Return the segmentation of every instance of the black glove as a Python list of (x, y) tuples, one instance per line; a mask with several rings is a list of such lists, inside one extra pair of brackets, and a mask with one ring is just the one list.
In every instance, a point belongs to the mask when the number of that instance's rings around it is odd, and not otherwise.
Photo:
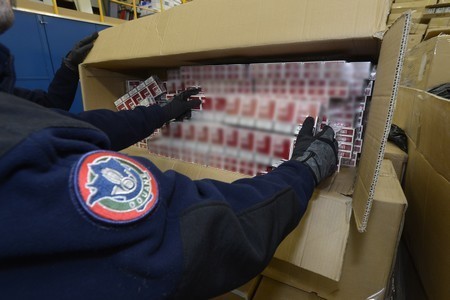
[(314, 119), (311, 117), (307, 117), (304, 122), (302, 127), (297, 137), (291, 159), (299, 161), (307, 165), (311, 170), (315, 179), (316, 185), (320, 183), (325, 178), (333, 174), (337, 167), (337, 158), (338, 146), (337, 142), (334, 138), (334, 132), (332, 128), (328, 126), (325, 126), (322, 131), (313, 136)]
[(75, 44), (72, 50), (68, 53), (64, 59), (64, 64), (70, 69), (75, 72), (78, 72), (78, 65), (83, 62), (86, 57), (90, 51), (93, 47), (94, 43), (98, 36), (98, 32), (94, 32), (91, 36), (87, 37)]
[(199, 88), (191, 88), (174, 96), (170, 102), (164, 106), (162, 108), (164, 112), (166, 118), (166, 122), (171, 121), (169, 120), (176, 119), (177, 121), (181, 121), (186, 118), (189, 119), (191, 116), (191, 109), (197, 107), (201, 104), (201, 100), (197, 99), (188, 101), (188, 98), (199, 93), (201, 89)]

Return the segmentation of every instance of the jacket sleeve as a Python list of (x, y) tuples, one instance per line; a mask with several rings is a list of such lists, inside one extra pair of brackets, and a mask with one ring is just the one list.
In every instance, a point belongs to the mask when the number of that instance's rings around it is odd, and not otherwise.
[(133, 110), (113, 111), (105, 109), (92, 110), (74, 114), (58, 110), (62, 114), (87, 122), (101, 130), (108, 136), (111, 142), (111, 150), (119, 151), (128, 147), (150, 136), (155, 130), (159, 128), (165, 123), (166, 119), (160, 106), (158, 105), (153, 105), (148, 107), (138, 106)]
[(69, 69), (63, 64), (61, 64), (48, 88), (48, 92), (38, 89), (32, 90), (15, 87), (13, 93), (17, 96), (28, 100), (48, 108), (55, 108), (68, 111), (71, 107), (75, 97), (79, 80), (78, 74)]
[(242, 179), (229, 184), (212, 180), (191, 181), (178, 174), (171, 180), (174, 185), (171, 198), (172, 206), (182, 205), (186, 208), (179, 212), (179, 223), (182, 246), (183, 264), (182, 280), (179, 287), (177, 297), (182, 298), (188, 295), (194, 299), (204, 299), (222, 294), (244, 284), (262, 271), (268, 264), (282, 240), (297, 226), (306, 209), (309, 200), (314, 190), (314, 179), (309, 169), (297, 161), (288, 161), (269, 174), (248, 179)]

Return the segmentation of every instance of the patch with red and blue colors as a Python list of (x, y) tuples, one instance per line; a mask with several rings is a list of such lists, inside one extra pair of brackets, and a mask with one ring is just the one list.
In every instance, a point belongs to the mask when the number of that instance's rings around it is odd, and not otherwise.
[(83, 156), (76, 165), (74, 176), (74, 186), (77, 199), (90, 216), (102, 221), (115, 224), (126, 223), (137, 221), (153, 211), (158, 202), (158, 185), (155, 178), (149, 170), (133, 158), (115, 152), (103, 151), (94, 151)]

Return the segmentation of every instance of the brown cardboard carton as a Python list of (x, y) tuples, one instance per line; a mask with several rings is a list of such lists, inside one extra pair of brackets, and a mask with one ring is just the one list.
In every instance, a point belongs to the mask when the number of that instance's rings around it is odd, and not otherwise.
[(401, 183), (403, 182), (403, 178), (406, 167), (407, 160), (408, 158), (408, 154), (403, 151), (397, 146), (393, 143), (389, 141), (386, 145), (386, 148), (384, 157), (385, 159), (389, 159), (392, 163), (396, 173), (397, 177)]
[(402, 85), (423, 90), (427, 90), (441, 84), (450, 82), (450, 74), (448, 71), (450, 68), (450, 35), (442, 35), (428, 40), (421, 43), (409, 51), (407, 57), (405, 58), (401, 80)]
[[(269, 277), (307, 292), (314, 292), (319, 296), (326, 299), (384, 299), (388, 286), (395, 261), (396, 252), (401, 234), (407, 202), (397, 178), (392, 163), (388, 160), (384, 160), (381, 168), (379, 180), (375, 193), (370, 220), (365, 233), (359, 233), (355, 226), (351, 226), (340, 280), (337, 282), (300, 268), (294, 268), (289, 264), (275, 258), (263, 272), (264, 276)], [(354, 223), (354, 217), (351, 222)]]
[(423, 40), (427, 40), (433, 37), (437, 36), (441, 34), (450, 34), (450, 17), (436, 17), (430, 19), (426, 33)]
[(431, 5), (427, 6), (422, 17), (424, 22), (427, 22), (429, 19), (437, 17), (450, 17), (450, 4), (446, 3), (438, 3), (440, 4)]
[(409, 51), (419, 44), (422, 40), (423, 39), (423, 35), (421, 34), (415, 34), (411, 35), (408, 35), (408, 42), (407, 51)]
[[(416, 8), (411, 10), (412, 21), (416, 23), (417, 23), (421, 22), (423, 15), (425, 11), (425, 8), (421, 7), (423, 8)], [(402, 13), (391, 12), (391, 13), (389, 16), (387, 23), (388, 25), (392, 25), (396, 20), (404, 14), (404, 12)]]
[(256, 290), (260, 284), (262, 277), (263, 276), (258, 275), (258, 276), (248, 282), (242, 286), (225, 294), (211, 299), (212, 300), (248, 300), (253, 299), (254, 293), (255, 295)]
[[(346, 0), (336, 3), (323, 0), (308, 1), (286, 0), (283, 6), (272, 1), (254, 0), (244, 1), (232, 0), (218, 1), (195, 1), (155, 15), (133, 21), (102, 31), (89, 55), (80, 69), (83, 98), (85, 109), (105, 108), (114, 110), (114, 100), (121, 96), (123, 83), (128, 79), (138, 79), (161, 73), (171, 67), (196, 64), (264, 61), (310, 59), (329, 57), (347, 59), (371, 58), (378, 61), (378, 68), (370, 114), (366, 133), (367, 141), (364, 147), (352, 201), (359, 231), (366, 230), (389, 127), (398, 84), (410, 21), (410, 15), (403, 16), (386, 32), (386, 18), (389, 8), (389, 1)], [(337, 281), (345, 249), (346, 235), (343, 229), (341, 239), (328, 239), (321, 236), (317, 240), (323, 241), (312, 247), (303, 247), (309, 254), (314, 254), (315, 262), (309, 258), (299, 263), (295, 255), (282, 256), (295, 268), (307, 268)], [(238, 174), (150, 155), (143, 149), (131, 148), (125, 152), (149, 157), (161, 169), (173, 168), (195, 179), (211, 177), (230, 182), (243, 176)], [(348, 215), (348, 205), (339, 205), (339, 220), (333, 215), (327, 216), (331, 224), (346, 224), (345, 219)], [(340, 251), (326, 269), (320, 262), (328, 256), (327, 249), (336, 249)], [(343, 186), (339, 176), (335, 180), (343, 190), (352, 191), (353, 176)], [(310, 205), (310, 213), (322, 205)], [(307, 236), (323, 231), (309, 230)], [(321, 217), (318, 221), (322, 222), (327, 218)]]
[(409, 208), (406, 215), (404, 236), (406, 243), (427, 295), (428, 299), (446, 299), (450, 293), (448, 282), (450, 282), (450, 219), (450, 203), (449, 199), (450, 191), (450, 162), (448, 158), (450, 153), (450, 118), (450, 101), (419, 90), (403, 87), (400, 90), (394, 118), (394, 122), (399, 126), (404, 129), (408, 137), (408, 161), (404, 183), (404, 188), (409, 204)]
[(414, 21), (411, 25), (411, 28), (409, 34), (412, 35), (418, 35), (422, 34), (423, 35), (426, 31), (428, 27), (428, 25), (427, 24), (423, 24), (415, 22)]
[(391, 13), (402, 13), (407, 11), (408, 10), (413, 10), (419, 8), (423, 8), (426, 6), (436, 4), (437, 0), (418, 0), (420, 1), (400, 2), (400, 3), (396, 1), (391, 7)]
[(278, 300), (283, 299), (290, 300), (288, 299), (305, 300), (316, 300), (323, 299), (313, 293), (311, 293), (300, 290), (267, 277), (263, 277), (253, 299), (254, 300)]

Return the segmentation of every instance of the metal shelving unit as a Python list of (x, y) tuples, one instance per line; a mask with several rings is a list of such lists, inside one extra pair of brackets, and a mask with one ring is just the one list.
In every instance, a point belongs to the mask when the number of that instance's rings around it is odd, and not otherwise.
[[(16, 8), (19, 10), (53, 15), (72, 19), (76, 19), (86, 21), (91, 21), (113, 25), (126, 20), (109, 16), (106, 12), (109, 10), (104, 6), (113, 3), (129, 8), (130, 13), (132, 13), (132, 19), (138, 19), (138, 11), (144, 11), (152, 13), (157, 13), (165, 10), (164, 0), (158, 0), (160, 10), (139, 5), (140, 0), (108, 0), (107, 4), (102, 0), (94, 0), (97, 5), (94, 4), (95, 8), (98, 8), (98, 15), (91, 12), (83, 11), (83, 8), (89, 7), (92, 5), (90, 0), (72, 0), (75, 4), (76, 10), (58, 6), (57, 0), (43, 0), (43, 2), (26, 0), (17, 0), (17, 4)], [(180, 0), (180, 5), (191, 1), (193, 0)]]

